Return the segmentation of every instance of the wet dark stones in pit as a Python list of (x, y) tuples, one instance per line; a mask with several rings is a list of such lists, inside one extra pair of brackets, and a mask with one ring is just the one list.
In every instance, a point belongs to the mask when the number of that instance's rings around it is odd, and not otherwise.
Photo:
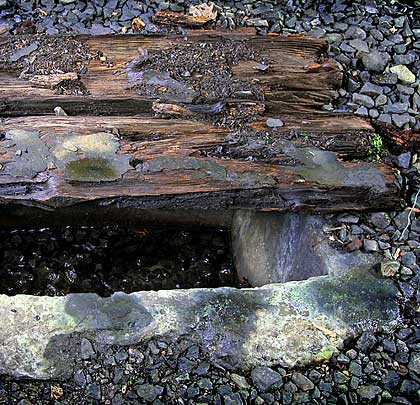
[(140, 56), (129, 64), (127, 70), (129, 81), (133, 88), (137, 90), (139, 94), (167, 100), (198, 104), (203, 103), (210, 103), (234, 97), (241, 98), (245, 94), (247, 98), (261, 100), (265, 97), (259, 85), (250, 81), (233, 78), (232, 66), (247, 60), (254, 60), (257, 65), (265, 62), (265, 58), (244, 41), (219, 40), (215, 42), (207, 42), (177, 45), (169, 49), (153, 53), (143, 49), (139, 49)]
[(108, 296), (117, 291), (130, 292), (148, 290), (204, 287), (238, 286), (238, 280), (231, 259), (228, 232), (219, 230), (208, 230), (161, 228), (145, 228), (133, 230), (117, 227), (105, 227), (101, 229), (88, 227), (76, 228), (67, 228), (7, 231), (0, 231), (0, 276), (3, 281), (0, 288), (0, 293), (9, 295), (24, 294), (57, 296), (71, 293), (94, 292), (102, 296)]

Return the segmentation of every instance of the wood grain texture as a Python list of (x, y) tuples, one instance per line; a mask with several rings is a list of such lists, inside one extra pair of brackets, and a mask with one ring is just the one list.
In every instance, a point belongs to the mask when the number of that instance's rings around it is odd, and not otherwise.
[[(127, 63), (138, 57), (138, 47), (152, 51), (169, 48), (177, 44), (185, 43), (185, 38), (145, 37), (137, 35), (123, 36), (81, 36), (77, 38), (89, 45), (91, 52), (102, 51), (112, 66), (99, 60), (91, 60), (88, 67), (88, 72), (80, 78), (91, 95), (80, 96), (56, 95), (51, 89), (34, 87), (29, 81), (17, 78), (17, 72), (0, 70), (0, 115), (9, 116), (44, 114), (52, 113), (54, 107), (59, 105), (72, 115), (80, 114), (105, 115), (134, 115), (151, 111), (151, 99), (137, 94), (134, 90), (129, 88), (125, 71)], [(273, 62), (270, 71), (263, 74), (255, 69), (256, 62), (240, 62), (233, 70), (236, 78), (258, 79), (266, 95), (268, 110), (273, 113), (296, 113), (316, 114), (321, 112), (320, 107), (330, 101), (334, 96), (336, 87), (340, 84), (342, 76), (337, 67), (327, 61), (323, 62), (330, 68), (311, 71), (306, 68), (318, 61), (327, 48), (327, 43), (323, 40), (307, 37), (296, 37), (274, 36), (261, 37), (245, 33), (204, 32), (190, 31), (188, 42), (214, 42), (223, 38), (246, 41), (263, 54), (267, 54)]]
[[(338, 161), (331, 166), (314, 166), (313, 172), (298, 167), (266, 164), (235, 160), (227, 160), (201, 157), (200, 152), (223, 142), (226, 130), (200, 123), (182, 120), (171, 121), (137, 117), (34, 117), (7, 119), (3, 125), (4, 130), (30, 129), (41, 132), (41, 139), (51, 150), (54, 145), (62, 144), (74, 134), (84, 136), (106, 130), (118, 133), (118, 155), (129, 155), (134, 164), (119, 180), (100, 182), (69, 182), (62, 169), (55, 167), (41, 172), (32, 178), (15, 177), (4, 172), (0, 177), (1, 203), (25, 204), (45, 209), (53, 209), (84, 203), (106, 206), (133, 207), (145, 209), (207, 209), (250, 208), (274, 210), (301, 210), (320, 211), (359, 210), (395, 207), (398, 202), (398, 193), (393, 174), (390, 168), (363, 163), (346, 163)], [(19, 158), (16, 154), (16, 148), (2, 146), (0, 141), (0, 163), (5, 167)], [(144, 171), (133, 168), (139, 163), (146, 163), (157, 168)]]

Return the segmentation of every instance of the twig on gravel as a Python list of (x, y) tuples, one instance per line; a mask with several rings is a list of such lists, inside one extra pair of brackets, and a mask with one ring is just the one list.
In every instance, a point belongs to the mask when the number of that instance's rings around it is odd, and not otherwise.
[(407, 224), (403, 231), (402, 232), (400, 237), (399, 238), (400, 241), (406, 231), (408, 231), (408, 229), (411, 224), (411, 215), (412, 213), (415, 209), (420, 192), (420, 187), (416, 194), (413, 204), (407, 217)]

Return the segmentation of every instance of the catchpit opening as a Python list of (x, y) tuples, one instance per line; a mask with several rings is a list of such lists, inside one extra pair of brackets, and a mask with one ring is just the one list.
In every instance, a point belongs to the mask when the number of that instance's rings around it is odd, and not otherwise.
[(224, 287), (247, 288), (258, 287), (273, 283), (286, 283), (320, 276), (341, 274), (355, 267), (370, 267), (377, 262), (373, 255), (355, 255), (339, 251), (332, 246), (321, 230), (328, 225), (322, 217), (291, 213), (287, 214), (261, 213), (250, 210), (237, 210), (229, 228), (201, 226), (164, 226), (130, 227), (118, 225), (100, 226), (68, 226), (13, 230), (0, 230), (0, 293), (11, 296), (22, 294), (41, 296), (62, 296), (73, 293), (95, 293), (105, 298), (116, 292), (132, 293), (141, 291)]
[(115, 226), (100, 227), (76, 227), (44, 228), (28, 230), (0, 231), (0, 293), (11, 296), (19, 294), (58, 296), (74, 293), (95, 293), (104, 297), (109, 296), (118, 291), (129, 293), (138, 291), (199, 288), (213, 288), (225, 286), (240, 287), (240, 283), (234, 267), (230, 246), (229, 231), (222, 229), (206, 228), (152, 227), (131, 229)]

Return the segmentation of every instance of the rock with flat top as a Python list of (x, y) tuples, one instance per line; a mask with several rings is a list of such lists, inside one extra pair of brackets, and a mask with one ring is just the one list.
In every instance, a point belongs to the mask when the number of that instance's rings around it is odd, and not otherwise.
[[(116, 293), (106, 299), (94, 294), (72, 294), (62, 297), (17, 295), (11, 297), (0, 294), (0, 314), (2, 321), (0, 328), (0, 374), (41, 379), (65, 379), (72, 375), (74, 361), (79, 356), (82, 339), (86, 339), (94, 346), (129, 345), (144, 342), (158, 336), (175, 341), (182, 336), (188, 336), (199, 345), (204, 346), (212, 360), (227, 368), (251, 369), (260, 366), (283, 364), (291, 367), (328, 359), (342, 345), (343, 341), (359, 331), (359, 325), (366, 329), (383, 328), (388, 331), (399, 318), (398, 292), (393, 283), (367, 271), (356, 271), (339, 276), (324, 276), (297, 282), (267, 285), (261, 288), (248, 289), (220, 288), (140, 292), (130, 294)], [(91, 355), (90, 347), (86, 355)]]
[(399, 80), (400, 81), (404, 84), (411, 84), (415, 82), (416, 81), (416, 77), (412, 71), (406, 66), (402, 65), (397, 65), (392, 67), (391, 66), (390, 71), (395, 74), (396, 74)]

